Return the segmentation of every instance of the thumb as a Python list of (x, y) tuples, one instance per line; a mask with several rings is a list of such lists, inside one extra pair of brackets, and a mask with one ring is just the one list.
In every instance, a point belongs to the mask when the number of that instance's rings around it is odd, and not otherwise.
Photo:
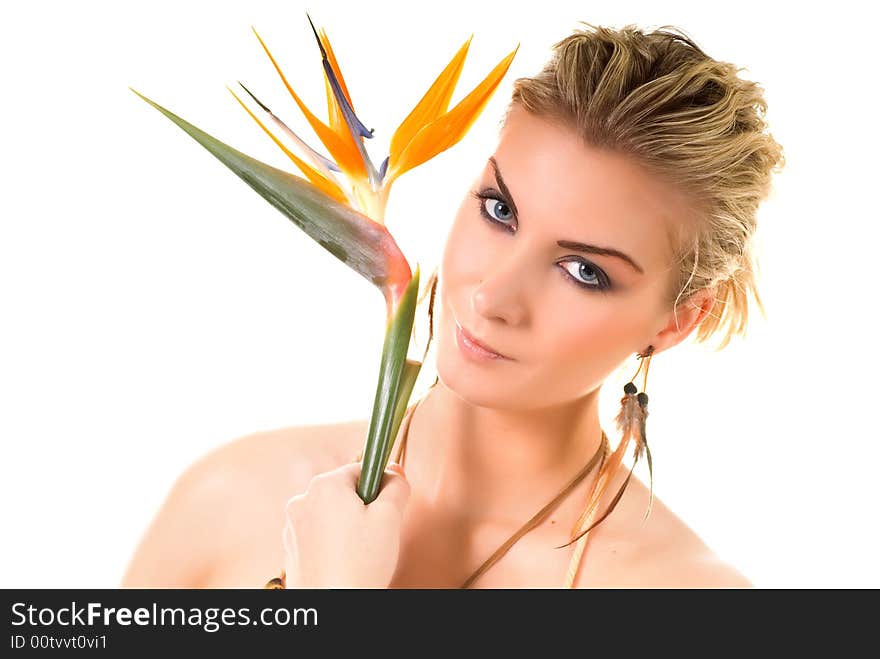
[(386, 469), (383, 478), (383, 483), (377, 498), (394, 503), (402, 513), (409, 499), (411, 492), (411, 487), (405, 476), (405, 473), (402, 466), (397, 463), (390, 463)]

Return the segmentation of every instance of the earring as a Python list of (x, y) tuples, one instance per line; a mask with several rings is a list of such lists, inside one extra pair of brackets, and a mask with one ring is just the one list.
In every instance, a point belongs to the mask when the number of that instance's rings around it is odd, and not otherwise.
[[(640, 361), (639, 367), (633, 377), (624, 387), (624, 396), (621, 400), (621, 409), (616, 420), (623, 437), (621, 441), (622, 446), (631, 438), (635, 440), (633, 467), (644, 452), (648, 463), (650, 488), (649, 502), (645, 517), (647, 519), (652, 508), (653, 500), (653, 488), (652, 457), (646, 438), (646, 418), (648, 414), (648, 396), (646, 392), (647, 377), (654, 348), (651, 344), (645, 352), (637, 354)], [(638, 393), (634, 381), (644, 366), (642, 391)]]
[[(588, 505), (574, 528), (579, 528), (587, 518), (593, 514), (611, 478), (618, 469), (631, 442), (635, 443), (633, 464), (626, 479), (601, 517), (578, 534), (570, 543), (577, 541), (584, 535), (597, 526), (613, 511), (627, 487), (639, 458), (644, 451), (648, 462), (650, 481), (650, 497), (645, 519), (650, 515), (653, 501), (653, 488), (652, 457), (647, 444), (645, 428), (647, 414), (648, 396), (646, 392), (647, 377), (651, 357), (654, 352), (654, 348), (651, 344), (644, 352), (637, 355), (640, 361), (639, 368), (624, 388), (624, 395), (621, 401), (621, 408), (615, 420), (621, 433), (621, 439), (615, 451), (608, 459), (608, 468), (604, 469), (598, 479)], [(642, 390), (639, 393), (634, 381), (644, 367)]]

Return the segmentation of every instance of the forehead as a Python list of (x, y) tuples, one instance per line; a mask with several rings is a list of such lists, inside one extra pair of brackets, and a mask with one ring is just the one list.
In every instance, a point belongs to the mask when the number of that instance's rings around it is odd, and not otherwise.
[[(692, 221), (694, 211), (685, 195), (643, 167), (632, 157), (622, 153), (585, 144), (571, 128), (553, 120), (535, 116), (519, 106), (514, 106), (502, 130), (494, 157), (519, 213), (520, 221), (550, 232), (552, 240), (565, 239), (605, 245), (628, 252), (648, 271), (667, 268), (673, 249), (673, 237), (685, 222)], [(485, 176), (494, 178), (494, 169), (488, 164)]]

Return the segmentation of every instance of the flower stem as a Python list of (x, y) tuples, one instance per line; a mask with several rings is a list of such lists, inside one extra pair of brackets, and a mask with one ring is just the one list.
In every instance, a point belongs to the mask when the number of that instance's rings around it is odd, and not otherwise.
[(406, 406), (415, 380), (410, 372), (404, 378), (407, 362), (406, 358), (411, 338), (419, 286), (419, 267), (418, 264), (397, 308), (392, 315), (387, 327), (370, 425), (364, 447), (361, 472), (357, 485), (357, 492), (366, 505), (376, 499), (390, 452), (389, 446), (395, 438), (393, 433), (400, 423), (399, 405)]

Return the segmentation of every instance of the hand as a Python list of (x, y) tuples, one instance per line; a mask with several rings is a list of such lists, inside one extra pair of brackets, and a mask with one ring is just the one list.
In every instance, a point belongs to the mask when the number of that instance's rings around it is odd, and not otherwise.
[(387, 588), (396, 569), (399, 556), (402, 517), (410, 495), (410, 486), (400, 466), (393, 462), (386, 468), (377, 498), (366, 506), (355, 490), (361, 470), (361, 462), (355, 462), (315, 476), (304, 493), (293, 497), (287, 503), (283, 536), (286, 588)]

